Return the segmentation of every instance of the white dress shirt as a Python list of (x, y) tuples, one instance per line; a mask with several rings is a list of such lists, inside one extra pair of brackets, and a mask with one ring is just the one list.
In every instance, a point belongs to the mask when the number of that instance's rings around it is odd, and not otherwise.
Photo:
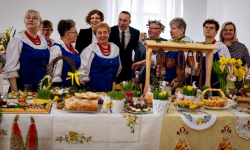
[[(125, 44), (124, 47), (125, 45), (124, 50), (126, 48), (128, 44), (131, 37), (131, 36), (130, 32), (129, 27), (125, 30), (124, 29), (125, 34), (124, 32), (125, 38)], [(122, 41), (121, 42), (122, 38), (122, 33), (123, 31), (119, 29), (119, 30), (120, 35), (119, 33), (120, 40), (120, 44)]]

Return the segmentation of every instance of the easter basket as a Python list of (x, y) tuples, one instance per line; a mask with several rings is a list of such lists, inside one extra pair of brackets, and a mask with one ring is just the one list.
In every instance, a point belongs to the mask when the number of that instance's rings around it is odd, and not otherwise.
[(45, 87), (46, 89), (50, 89), (52, 85), (52, 81), (54, 76), (54, 73), (55, 69), (54, 69), (56, 66), (58, 61), (60, 60), (64, 60), (70, 64), (72, 72), (75, 72), (76, 71), (76, 67), (74, 62), (71, 58), (64, 56), (59, 56), (57, 57), (50, 62), (47, 66), (47, 72), (43, 79), (41, 80), (39, 85), (41, 89)]
[[(206, 108), (207, 107), (224, 107), (224, 106), (227, 101), (227, 97), (225, 97), (225, 95), (223, 91), (219, 89), (213, 89), (209, 88), (205, 90), (204, 90), (201, 95), (200, 97), (200, 101), (203, 101)], [(221, 96), (222, 97), (217, 96), (213, 96), (208, 98), (209, 99), (205, 99), (204, 96), (207, 91), (213, 92), (211, 91), (219, 92)]]

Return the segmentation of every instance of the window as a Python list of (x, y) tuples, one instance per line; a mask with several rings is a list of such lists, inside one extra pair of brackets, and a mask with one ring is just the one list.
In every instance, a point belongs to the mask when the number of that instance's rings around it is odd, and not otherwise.
[(118, 17), (120, 12), (124, 10), (130, 12), (131, 14), (131, 22), (130, 26), (140, 30), (140, 32), (146, 32), (146, 34), (148, 30), (146, 25), (148, 22), (148, 20), (161, 20), (161, 23), (165, 25), (166, 27), (165, 32), (161, 34), (161, 37), (169, 39), (170, 37), (169, 30), (170, 32), (169, 22), (175, 17), (183, 17), (183, 0), (111, 0), (109, 1), (108, 2), (108, 10), (107, 23), (112, 26), (117, 25), (117, 23)]

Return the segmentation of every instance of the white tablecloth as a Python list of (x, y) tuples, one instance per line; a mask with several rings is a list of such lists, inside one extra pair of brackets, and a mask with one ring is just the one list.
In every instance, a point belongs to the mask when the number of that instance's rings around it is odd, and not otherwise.
[[(97, 113), (93, 114), (79, 113), (70, 113), (61, 110), (57, 110), (54, 105), (52, 109), (51, 114), (20, 114), (19, 121), (19, 125), (23, 135), (24, 141), (30, 124), (30, 116), (33, 116), (35, 119), (38, 132), (39, 142), (39, 150), (51, 150), (49, 149), (57, 150), (79, 149), (104, 150), (119, 150), (117, 149), (127, 150), (138, 149), (136, 150), (155, 149), (159, 149), (161, 129), (163, 116), (157, 116), (153, 114), (149, 114), (137, 115), (138, 118), (134, 127), (134, 133), (131, 133), (131, 129), (127, 125), (128, 123), (127, 118), (123, 118), (123, 114), (107, 114)], [(3, 114), (3, 118), (1, 128), (7, 130), (7, 136), (0, 135), (0, 149), (9, 149), (10, 143), (11, 128), (15, 114)], [(64, 138), (68, 136), (69, 138), (69, 132), (74, 132), (78, 134), (83, 134), (86, 138), (91, 136), (92, 141), (80, 143), (75, 144), (75, 142), (70, 143), (70, 144), (65, 141), (56, 141), (57, 138), (62, 137)]]

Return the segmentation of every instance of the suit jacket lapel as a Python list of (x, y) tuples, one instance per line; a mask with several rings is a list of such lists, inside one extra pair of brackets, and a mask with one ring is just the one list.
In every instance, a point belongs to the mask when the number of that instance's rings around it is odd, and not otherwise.
[(121, 44), (120, 40), (121, 42), (120, 37), (120, 31), (118, 26), (117, 26), (116, 30), (117, 34), (116, 32), (117, 38), (118, 41), (116, 42), (120, 44), (119, 45), (118, 47), (122, 46), (121, 45)]

